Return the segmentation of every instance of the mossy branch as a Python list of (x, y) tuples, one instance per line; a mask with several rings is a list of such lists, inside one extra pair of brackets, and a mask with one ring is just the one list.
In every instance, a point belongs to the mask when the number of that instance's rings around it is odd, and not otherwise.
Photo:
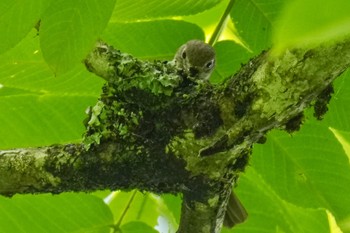
[(181, 71), (177, 71), (171, 62), (144, 62), (100, 42), (86, 59), (85, 63), (88, 69), (107, 81), (97, 105), (90, 108), (89, 115), (85, 122), (86, 134), (82, 144), (61, 145), (32, 149), (20, 149), (0, 152), (0, 194), (9, 196), (18, 193), (34, 193), (47, 192), (58, 193), (66, 191), (90, 191), (100, 189), (130, 189), (134, 188), (160, 193), (183, 193), (184, 199), (179, 233), (190, 232), (220, 232), (227, 200), (232, 185), (247, 165), (252, 144), (258, 142), (263, 142), (266, 132), (274, 128), (286, 129), (288, 132), (299, 129), (304, 109), (316, 102), (316, 115), (319, 119), (324, 112), (332, 90), (331, 82), (350, 66), (350, 38), (336, 43), (323, 45), (310, 49), (298, 48), (286, 51), (278, 56), (273, 56), (268, 52), (264, 52), (243, 66), (239, 72), (222, 84), (216, 86), (206, 82), (197, 82), (182, 76)]

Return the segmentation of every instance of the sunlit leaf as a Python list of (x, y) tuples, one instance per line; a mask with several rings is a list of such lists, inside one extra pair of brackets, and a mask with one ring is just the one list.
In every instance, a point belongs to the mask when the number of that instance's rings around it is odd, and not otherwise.
[(13, 233), (23, 232), (24, 233), (49, 233), (79, 232), (102, 233), (109, 233), (113, 222), (112, 214), (102, 200), (91, 195), (67, 193), (58, 195), (24, 195), (16, 196), (10, 199), (8, 198), (0, 197), (0, 232)]
[(328, 209), (335, 217), (337, 221), (341, 221), (349, 216), (348, 206), (343, 203), (350, 203), (350, 198), (348, 194), (350, 191), (350, 186), (346, 184), (350, 183), (350, 168), (348, 160), (341, 146), (332, 135), (328, 128), (317, 122), (310, 122), (302, 126), (301, 131), (296, 133), (292, 138), (285, 133), (281, 132), (274, 132), (269, 134), (267, 142), (263, 145), (259, 145), (255, 146), (251, 164), (264, 181), (269, 184), (279, 197), (286, 201), (301, 207), (317, 209), (321, 208)]
[(133, 221), (121, 226), (121, 228), (122, 232), (125, 233), (159, 233), (155, 229), (148, 225), (143, 222), (137, 221)]
[(165, 194), (161, 196), (162, 201), (162, 205), (160, 207), (160, 214), (167, 219), (169, 228), (171, 229), (172, 228), (176, 229), (177, 228), (180, 221), (181, 209), (181, 202), (182, 200), (180, 196), (176, 196), (169, 194)]
[[(151, 194), (146, 193), (144, 194), (137, 191), (134, 195), (134, 191), (129, 192), (119, 192), (115, 193), (109, 203), (110, 208), (114, 216), (115, 222), (119, 222), (122, 217), (122, 224), (125, 224), (129, 222), (135, 221), (135, 220), (144, 222), (150, 226), (155, 226), (157, 223), (157, 219), (159, 215), (158, 207), (158, 203)], [(124, 213), (125, 209), (128, 211)], [(154, 213), (151, 215), (148, 213)]]
[(233, 230), (224, 229), (221, 233), (236, 232), (234, 233), (255, 232), (278, 232), (293, 233), (297, 232), (312, 233), (329, 233), (329, 228), (328, 217), (326, 211), (321, 209), (313, 209), (300, 207), (286, 201), (279, 196), (262, 176), (251, 166), (246, 173), (242, 176), (237, 190), (237, 194), (248, 211), (248, 220), (243, 224), (237, 225)]
[(44, 58), (56, 74), (60, 74), (71, 69), (80, 63), (92, 48), (105, 27), (110, 18), (115, 2), (115, 0), (106, 0), (102, 1), (94, 0), (75, 1), (65, 0), (57, 0), (52, 2), (41, 18), (40, 35), (40, 43)]
[(350, 162), (350, 132), (343, 131), (332, 128), (330, 128), (331, 131), (337, 139), (338, 141), (342, 146), (344, 150), (344, 151), (348, 157)]
[(103, 35), (103, 39), (122, 51), (129, 53), (141, 59), (172, 59), (178, 48), (181, 45), (191, 39), (199, 39), (204, 40), (204, 34), (201, 28), (194, 24), (182, 21), (168, 20), (162, 20), (158, 21), (143, 22), (131, 23), (110, 23)]
[(80, 141), (84, 130), (83, 121), (86, 117), (85, 111), (87, 107), (94, 104), (97, 100), (103, 81), (82, 68), (77, 68), (59, 77), (55, 77), (47, 66), (40, 53), (38, 42), (38, 37), (33, 37), (34, 31), (23, 42), (6, 53), (0, 56), (0, 119), (2, 123), (0, 129), (0, 148), (4, 149), (8, 148), (41, 146), (56, 143), (64, 143), (76, 141)]
[(275, 45), (279, 48), (298, 46), (311, 46), (315, 44), (333, 39), (340, 38), (345, 35), (349, 35), (350, 29), (350, 14), (349, 16), (350, 2), (347, 0), (340, 0), (324, 1), (310, 0), (306, 1), (302, 0), (296, 0), (287, 5), (287, 6), (282, 13), (274, 36)]
[(217, 60), (215, 69), (211, 77), (211, 82), (216, 83), (220, 82), (224, 80), (234, 74), (238, 71), (240, 67), (248, 61), (252, 54), (245, 49), (243, 47), (232, 41), (221, 41), (216, 43), (214, 47), (216, 52), (216, 60)]
[(48, 6), (49, 1), (39, 0), (2, 0), (0, 3), (0, 42), (0, 54), (7, 50), (11, 48), (21, 41), (39, 21), (42, 11)]
[(115, 10), (113, 14), (113, 20), (118, 21), (134, 21), (144, 19), (154, 19), (168, 17), (187, 15), (194, 14), (198, 13), (211, 8), (219, 3), (222, 0), (213, 0), (209, 1), (205, 0), (161, 0), (163, 1), (155, 0), (118, 0), (116, 4)]
[(348, 70), (335, 80), (334, 85), (335, 91), (328, 107), (329, 109), (328, 113), (325, 116), (323, 121), (325, 125), (329, 125), (333, 128), (340, 129), (340, 130), (350, 132), (350, 123), (349, 119), (350, 109), (350, 70)]
[(237, 0), (234, 4), (231, 13), (231, 17), (237, 29), (238, 35), (242, 40), (242, 41), (249, 50), (255, 54), (259, 53), (263, 50), (271, 47), (272, 43), (272, 30), (275, 24), (276, 19), (280, 12), (282, 8), (287, 1), (281, 0)]

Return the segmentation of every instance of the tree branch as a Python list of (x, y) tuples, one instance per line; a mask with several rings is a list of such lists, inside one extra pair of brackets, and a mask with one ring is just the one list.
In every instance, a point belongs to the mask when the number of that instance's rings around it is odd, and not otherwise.
[[(311, 49), (298, 48), (286, 51), (278, 56), (272, 56), (269, 52), (265, 52), (250, 61), (235, 75), (222, 84), (215, 86), (205, 82), (194, 82), (188, 79), (170, 63), (158, 62), (142, 62), (103, 43), (98, 43), (94, 51), (86, 58), (85, 63), (89, 70), (107, 80), (98, 103), (90, 109), (89, 116), (85, 122), (87, 130), (82, 144), (58, 145), (43, 148), (21, 149), (0, 152), (0, 194), (9, 196), (18, 193), (25, 193), (77, 191), (90, 191), (100, 189), (130, 189), (135, 188), (160, 193), (183, 193), (184, 198), (179, 233), (190, 232), (220, 232), (226, 206), (232, 183), (236, 182), (240, 172), (246, 167), (252, 144), (256, 142), (262, 142), (267, 131), (274, 128), (282, 128), (290, 132), (299, 128), (302, 117), (302, 112), (322, 95), (321, 100), (328, 100), (324, 96), (329, 95), (331, 82), (350, 66), (350, 38), (336, 43), (321, 45)], [(318, 105), (327, 104), (327, 101), (318, 101)], [(322, 112), (317, 111), (317, 116), (321, 117)]]

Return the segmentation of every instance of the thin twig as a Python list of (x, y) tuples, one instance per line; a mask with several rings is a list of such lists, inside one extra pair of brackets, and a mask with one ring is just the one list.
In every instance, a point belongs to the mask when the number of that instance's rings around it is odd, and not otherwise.
[(134, 190), (131, 197), (130, 198), (123, 212), (116, 225), (116, 228), (119, 228), (120, 225), (128, 210), (129, 209), (132, 202), (135, 196), (136, 196), (137, 190)]
[(209, 44), (212, 45), (216, 42), (221, 34), (221, 33), (223, 29), (226, 24), (227, 17), (229, 17), (229, 15), (233, 6), (235, 2), (235, 0), (230, 0), (230, 1), (225, 10), (221, 18), (212, 35), (209, 41)]

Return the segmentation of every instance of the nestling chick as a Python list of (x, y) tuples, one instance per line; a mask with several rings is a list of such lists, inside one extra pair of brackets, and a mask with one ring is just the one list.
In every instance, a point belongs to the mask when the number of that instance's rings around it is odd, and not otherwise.
[(209, 45), (199, 40), (191, 40), (186, 43), (180, 47), (175, 55), (174, 60), (176, 67), (184, 72), (187, 76), (201, 79), (202, 80), (208, 80), (215, 66), (215, 52), (213, 48)]

